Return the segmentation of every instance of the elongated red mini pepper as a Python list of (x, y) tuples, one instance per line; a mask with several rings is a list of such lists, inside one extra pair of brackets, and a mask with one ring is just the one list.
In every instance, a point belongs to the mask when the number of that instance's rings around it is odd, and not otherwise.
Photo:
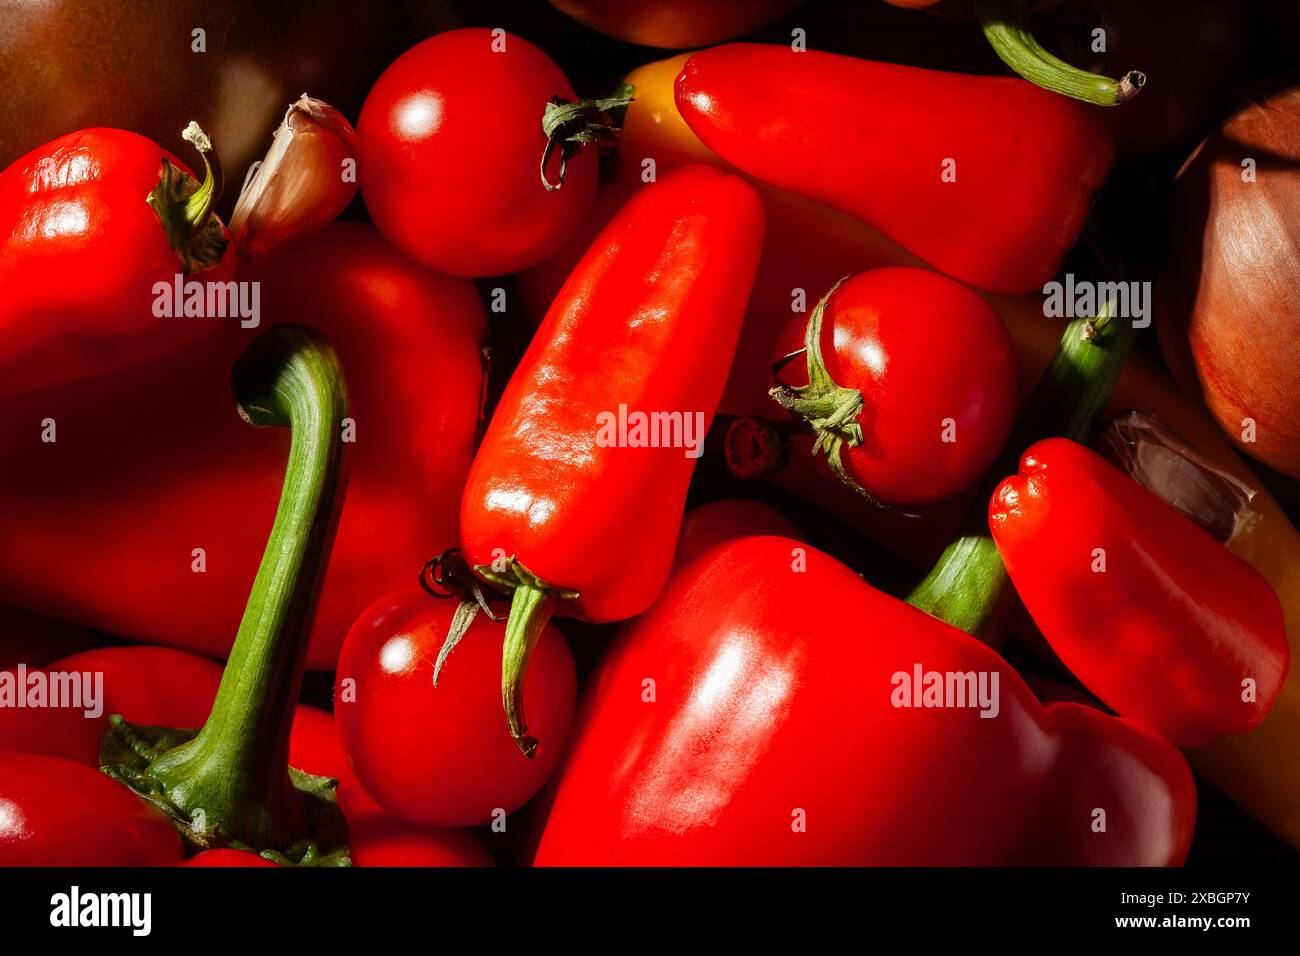
[(1200, 527), (1087, 448), (1062, 438), (1039, 442), (1025, 452), (1019, 474), (1001, 483), (990, 502), (989, 523), (996, 543), (1022, 601), (1061, 660), (1097, 696), (1120, 714), (1148, 723), (1182, 746), (1200, 745), (1222, 736), (1244, 733), (1263, 720), (1278, 695), (1290, 662), (1280, 601), (1262, 576)]
[(155, 311), (156, 283), (172, 286), (178, 274), (224, 283), (233, 277), (234, 265), (225, 228), (211, 210), (221, 192), (220, 166), (210, 164), (211, 143), (193, 123), (185, 137), (199, 149), (208, 173), (201, 185), (175, 157), (149, 139), (123, 130), (95, 128), (65, 135), (19, 158), (0, 175), (0, 352), (0, 395), (8, 395), (150, 361), (196, 343), (229, 318), (161, 315)]
[(757, 193), (740, 179), (710, 167), (687, 167), (644, 187), (608, 224), (565, 283), (506, 389), (471, 468), (462, 503), (461, 539), (465, 555), (484, 577), (514, 592), (503, 660), (503, 698), (511, 732), (526, 754), (537, 744), (527, 736), (522, 711), (521, 684), (529, 653), (558, 600), (570, 601), (573, 612), (591, 621), (618, 621), (644, 611), (662, 587), (670, 567), (689, 480), (726, 379), (759, 257), (764, 219)]
[(1018, 79), (951, 74), (779, 46), (732, 44), (694, 54), (677, 79), (678, 110), (703, 143), (729, 163), (761, 180), (859, 217), (935, 267), (964, 282), (995, 292), (1022, 293), (1037, 290), (1053, 275), (1084, 224), (1092, 193), (1099, 189), (1112, 164), (1115, 150), (1109, 133), (1087, 107)]

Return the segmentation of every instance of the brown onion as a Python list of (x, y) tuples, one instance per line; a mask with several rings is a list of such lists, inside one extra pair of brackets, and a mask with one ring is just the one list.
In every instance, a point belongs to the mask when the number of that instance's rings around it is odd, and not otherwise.
[(1157, 324), (1164, 355), (1185, 389), (1200, 395), (1225, 432), (1244, 452), (1289, 475), (1300, 476), (1300, 309), (1296, 298), (1300, 285), (1300, 86), (1272, 94), (1241, 109), (1198, 149), (1181, 173), (1176, 196), (1171, 247), (1158, 287)]

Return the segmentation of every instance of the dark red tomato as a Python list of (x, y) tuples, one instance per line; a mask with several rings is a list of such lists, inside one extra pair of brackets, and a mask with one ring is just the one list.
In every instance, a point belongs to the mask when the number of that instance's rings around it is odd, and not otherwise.
[[(826, 368), (836, 386), (862, 393), (863, 406), (857, 417), (864, 438), (857, 447), (842, 446), (844, 472), (874, 497), (898, 505), (924, 505), (948, 498), (974, 482), (992, 463), (1009, 434), (1017, 408), (1018, 370), (1013, 343), (999, 316), (984, 299), (966, 287), (939, 274), (915, 268), (898, 267), (875, 270), (849, 278), (834, 292), (825, 309), (820, 341)], [(808, 316), (796, 314), (778, 341), (774, 361), (802, 347)], [(802, 386), (808, 382), (804, 356), (798, 356), (777, 375), (785, 385)]]
[(98, 770), (67, 759), (40, 754), (0, 751), (0, 866), (150, 866), (173, 865), (181, 859), (182, 845), (180, 836), (162, 812)]
[[(594, 200), (597, 172), (595, 155), (585, 148), (569, 158), (563, 188), (548, 191), (541, 180), (540, 163), (547, 144), (541, 123), (546, 103), (556, 96), (575, 101), (576, 95), (560, 68), (543, 52), (522, 38), (486, 29), (459, 29), (428, 38), (399, 57), (376, 82), (363, 107), (357, 129), (360, 138), (362, 192), (373, 222), (393, 244), (420, 263), (447, 273), (475, 277), (507, 274), (535, 265), (559, 249), (582, 224)], [(558, 180), (559, 150), (548, 163), (548, 180)]]
[(437, 688), (433, 684), (434, 665), (454, 615), (455, 603), (414, 591), (383, 598), (362, 614), (347, 636), (339, 661), (335, 691), (335, 716), (351, 765), (363, 787), (390, 815), (415, 823), (439, 826), (470, 826), (490, 822), (496, 809), (514, 812), (540, 789), (555, 767), (569, 733), (575, 705), (576, 681), (572, 657), (562, 635), (549, 624), (533, 652), (523, 696), (530, 729), (542, 742), (532, 760), (524, 757), (508, 732), (502, 710), (501, 677), (505, 620), (494, 622), (480, 614), (442, 667)]

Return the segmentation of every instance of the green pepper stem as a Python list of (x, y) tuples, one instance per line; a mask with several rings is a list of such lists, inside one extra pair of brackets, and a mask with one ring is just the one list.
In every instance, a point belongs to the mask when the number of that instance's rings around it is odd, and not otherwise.
[(907, 602), (993, 645), (1000, 640), (1008, 614), (1014, 606), (1014, 592), (988, 527), (988, 500), (1004, 476), (1018, 472), (1020, 454), (1036, 441), (1049, 436), (1063, 436), (1079, 442), (1086, 441), (1109, 400), (1136, 337), (1132, 322), (1113, 319), (1109, 301), (1098, 317), (1075, 320), (1068, 325), (1052, 362), (1036, 387), (986, 485), (978, 492), (957, 539), (945, 549), (938, 561), (908, 597)]
[(1086, 102), (1102, 106), (1115, 106), (1134, 98), (1145, 85), (1146, 75), (1139, 71), (1130, 71), (1117, 80), (1079, 69), (1049, 53), (1034, 37), (1029, 25), (1027, 0), (976, 0), (975, 8), (986, 37), (996, 53), (1017, 74), (1045, 89)]
[(204, 164), (205, 176), (199, 187), (187, 200), (185, 205), (184, 218), (194, 230), (200, 229), (206, 224), (214, 205), (219, 199), (224, 189), (224, 179), (223, 170), (219, 157), (214, 150), (210, 139), (196, 122), (191, 121), (182, 134), (182, 138), (195, 147)]
[(152, 761), (146, 773), (164, 787), (174, 805), (190, 815), (202, 811), (209, 826), (219, 826), (228, 835), (254, 847), (284, 847), (300, 837), (305, 824), (301, 799), (289, 778), (289, 742), (312, 626), (346, 484), (340, 426), (348, 405), (342, 370), (333, 349), (315, 331), (296, 325), (276, 325), (259, 337), (234, 367), (232, 379), (240, 413), (253, 426), (288, 426), (291, 430), (290, 451), (278, 510), (211, 713), (197, 737)]
[(527, 734), (523, 702), (524, 678), (533, 652), (556, 606), (556, 599), (544, 588), (531, 583), (520, 583), (514, 590), (503, 646), (502, 671), (502, 698), (510, 733), (523, 754), (530, 759), (534, 756), (538, 743), (537, 739)]
[(158, 217), (169, 244), (175, 253), (186, 275), (213, 267), (222, 261), (229, 242), (223, 225), (213, 210), (222, 193), (224, 185), (222, 166), (209, 138), (196, 122), (191, 122), (182, 133), (182, 138), (195, 147), (203, 161), (205, 170), (204, 180), (200, 184), (187, 172), (174, 165), (165, 156), (161, 160), (161, 172), (159, 181), (145, 198)]

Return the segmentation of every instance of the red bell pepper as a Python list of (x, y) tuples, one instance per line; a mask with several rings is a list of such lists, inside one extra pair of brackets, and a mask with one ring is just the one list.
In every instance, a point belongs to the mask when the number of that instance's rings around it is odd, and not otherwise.
[[(570, 757), (561, 771), (535, 859), (537, 865), (999, 865), (1165, 865), (1181, 863), (1188, 849), (1195, 815), (1195, 788), (1185, 761), (1172, 745), (1143, 726), (1073, 703), (1040, 704), (1014, 670), (983, 643), (876, 590), (836, 560), (789, 537), (751, 536), (696, 544), (683, 539), (684, 559), (653, 608), (625, 626), (592, 682)], [(919, 672), (944, 676), (937, 692), (912, 683)], [(983, 709), (976, 700), (947, 697), (959, 686), (985, 692)], [(969, 674), (970, 685), (947, 677)]]
[(1120, 714), (1149, 724), (1183, 747), (1205, 744), (1221, 736), (1244, 733), (1262, 721), (1279, 694), (1290, 661), (1281, 605), (1266, 579), (1189, 519), (1087, 448), (1062, 438), (1039, 442), (1025, 452), (1018, 475), (1001, 483), (990, 503), (988, 523), (1020, 598), (1063, 663), (1097, 696)]
[[(689, 167), (664, 177), (629, 201), (598, 237), (559, 294), (506, 389), (471, 468), (462, 503), (461, 538), (465, 556), (485, 579), (514, 593), (505, 640), (502, 693), (511, 733), (527, 755), (534, 750), (522, 713), (522, 677), (533, 646), (553, 610), (562, 600), (586, 620), (605, 622), (629, 618), (649, 606), (667, 578), (690, 476), (724, 385), (759, 256), (764, 218), (757, 194), (740, 179), (709, 167)], [(671, 432), (664, 416), (677, 420)]]
[(704, 144), (729, 163), (760, 180), (859, 217), (952, 277), (990, 291), (1019, 293), (1037, 290), (1053, 275), (1084, 224), (1092, 193), (1099, 189), (1113, 162), (1115, 146), (1103, 125), (1086, 107), (1018, 79), (950, 74), (780, 46), (732, 44), (693, 54), (677, 80), (677, 109)]
[[(227, 654), (263, 545), (257, 529), (271, 522), (283, 466), (284, 436), (275, 432), (252, 433), (230, 412), (229, 366), (258, 331), (227, 322), (204, 346), (153, 365), (11, 401), (0, 412), (0, 443), (7, 465), (0, 473), (0, 599), (149, 643), (164, 643), (220, 658)], [(473, 453), (482, 382), (483, 308), (473, 284), (427, 271), (404, 258), (367, 225), (336, 223), (249, 274), (261, 282), (263, 322), (298, 319), (329, 333), (346, 364), (353, 400), (355, 458), (351, 485), (325, 587), (308, 666), (331, 669), (349, 626), (376, 597), (413, 584), (433, 542), (456, 543), (459, 497)], [(49, 417), (57, 426), (57, 442), (42, 442), (42, 421)], [(74, 574), (69, 561), (85, 562)]]
[(200, 274), (203, 281), (225, 282), (233, 278), (234, 264), (224, 226), (211, 210), (221, 191), (220, 167), (209, 164), (210, 142), (192, 123), (185, 137), (200, 150), (208, 174), (201, 186), (174, 156), (143, 136), (116, 129), (89, 129), (65, 135), (19, 158), (0, 175), (0, 329), (0, 395), (10, 395), (154, 360), (199, 341), (228, 320), (214, 317), (160, 317), (155, 311), (155, 283), (171, 286), (178, 275)]
[[(282, 863), (341, 864), (350, 863), (346, 817), (361, 847), (375, 840), (375, 859), (391, 862), (404, 852), (428, 860), (427, 846), (407, 845), (350, 776), (329, 714), (296, 706), (311, 627), (346, 483), (342, 426), (350, 408), (337, 357), (316, 333), (301, 326), (277, 326), (258, 339), (236, 365), (233, 377), (240, 413), (250, 424), (290, 426), (291, 440), (280, 505), (229, 664), (220, 675), (215, 664), (174, 651), (154, 648), (109, 649), (69, 658), (50, 670), (89, 672), (107, 689), (95, 712), (46, 707), (3, 710), (4, 745), (49, 754), (60, 775), (75, 779), (79, 760), (90, 759), (112, 778), (135, 791), (197, 847), (253, 850)], [(26, 776), (11, 797), (0, 787), (0, 798), (27, 814), (36, 796), (50, 797), (41, 825), (16, 832), (14, 854), (54, 850), (75, 855), (76, 836), (65, 808), (76, 803), (56, 786), (33, 790)], [(149, 807), (115, 785), (112, 800), (134, 806), (150, 821)], [(86, 729), (69, 733), (73, 721), (81, 721)], [(95, 748), (104, 721), (109, 728)]]

